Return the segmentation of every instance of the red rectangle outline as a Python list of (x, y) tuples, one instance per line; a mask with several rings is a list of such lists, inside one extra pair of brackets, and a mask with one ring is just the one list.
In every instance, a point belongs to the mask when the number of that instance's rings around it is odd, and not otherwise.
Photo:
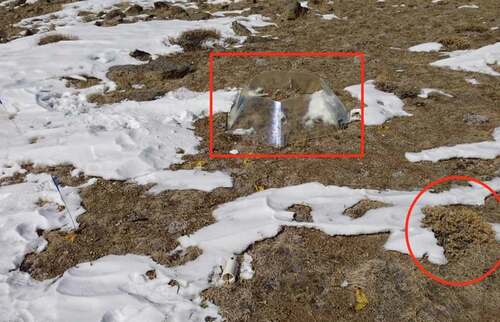
[[(356, 158), (363, 159), (365, 154), (365, 116), (364, 95), (365, 69), (364, 52), (210, 52), (209, 55), (209, 158), (225, 158), (229, 159), (244, 158), (333, 158)], [(269, 57), (282, 57), (286, 56), (297, 57), (358, 57), (360, 64), (360, 99), (361, 121), (360, 127), (361, 131), (360, 153), (329, 153), (309, 154), (305, 153), (273, 154), (257, 153), (253, 154), (214, 154), (213, 150), (213, 65), (214, 57), (250, 57), (248, 56)]]

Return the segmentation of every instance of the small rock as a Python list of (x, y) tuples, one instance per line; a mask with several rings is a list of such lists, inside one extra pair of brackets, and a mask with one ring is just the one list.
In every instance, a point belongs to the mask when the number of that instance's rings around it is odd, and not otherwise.
[(38, 30), (34, 28), (29, 28), (31, 29), (26, 29), (24, 35), (25, 36), (30, 36), (35, 34), (39, 31)]
[(188, 15), (187, 11), (183, 8), (179, 6), (172, 6), (170, 9), (170, 14), (176, 17), (182, 16), (184, 17), (188, 16)]
[(487, 123), (489, 122), (489, 118), (485, 116), (476, 114), (467, 113), (464, 117), (463, 119), (466, 124), (471, 125), (478, 125), (482, 124)]
[(119, 9), (115, 9), (110, 11), (104, 15), (104, 19), (108, 20), (112, 20), (122, 18), (126, 15)]
[(190, 19), (195, 20), (207, 20), (211, 18), (212, 16), (210, 13), (201, 11), (196, 11), (198, 12), (191, 13), (189, 16)]
[(148, 61), (151, 59), (151, 55), (148, 53), (144, 51), (137, 49), (130, 53), (130, 56), (138, 60), (143, 61)]
[(184, 154), (185, 152), (185, 150), (181, 148), (177, 147), (179, 148), (175, 148), (177, 149), (175, 150), (177, 154)]
[(303, 16), (307, 14), (308, 10), (308, 8), (302, 7), (300, 3), (299, 2), (294, 0), (289, 3), (286, 8), (286, 16), (288, 20), (294, 20)]
[(143, 8), (139, 5), (135, 4), (126, 9), (125, 12), (128, 15), (136, 15), (140, 14), (143, 10)]
[(148, 270), (145, 274), (148, 278), (150, 280), (156, 279), (157, 275), (155, 270), (153, 268), (152, 270)]
[(156, 3), (155, 1), (153, 5), (155, 9), (159, 9), (160, 10), (164, 9), (168, 9), (170, 8), (170, 4), (164, 1), (157, 1)]

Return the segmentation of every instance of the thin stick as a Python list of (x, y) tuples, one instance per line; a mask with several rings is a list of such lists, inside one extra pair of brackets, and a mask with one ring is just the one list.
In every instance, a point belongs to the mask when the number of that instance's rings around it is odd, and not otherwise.
[(51, 175), (51, 177), (52, 181), (56, 188), (59, 194), (67, 212), (71, 220), (74, 230), (76, 230), (76, 225), (74, 220), (67, 205), (59, 188), (57, 177)]

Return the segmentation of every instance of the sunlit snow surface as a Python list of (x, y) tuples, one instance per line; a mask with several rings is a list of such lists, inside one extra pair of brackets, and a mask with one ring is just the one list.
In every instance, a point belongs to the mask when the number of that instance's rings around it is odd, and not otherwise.
[[(7, 321), (157, 321), (204, 321), (206, 316), (218, 317), (217, 308), (211, 304), (201, 306), (200, 292), (211, 285), (209, 281), (212, 274), (231, 255), (242, 252), (254, 242), (275, 236), (283, 226), (299, 226), (319, 229), (329, 235), (350, 235), (386, 232), (390, 234), (385, 246), (386, 250), (395, 250), (403, 253), (407, 252), (404, 240), (404, 221), (408, 206), (417, 193), (391, 190), (380, 191), (333, 186), (311, 183), (278, 189), (271, 189), (253, 194), (219, 206), (213, 214), (217, 222), (203, 228), (191, 235), (180, 237), (181, 250), (190, 246), (197, 246), (203, 250), (203, 254), (193, 261), (177, 267), (165, 267), (154, 262), (149, 257), (132, 255), (118, 256), (110, 255), (89, 263), (83, 263), (66, 271), (61, 277), (41, 282), (33, 281), (28, 275), (17, 270), (7, 271), (13, 267), (17, 267), (23, 253), (38, 249), (44, 245), (36, 233), (36, 228), (53, 228), (64, 225), (54, 207), (44, 208), (44, 212), (34, 204), (41, 195), (59, 204), (54, 187), (50, 185), (50, 179), (47, 175), (31, 176), (28, 182), (0, 188), (0, 198), (8, 201), (0, 204), (2, 226), (2, 250), (13, 256), (2, 256), (2, 273), (0, 277), (0, 316)], [(479, 185), (474, 184), (470, 187), (457, 187), (445, 192), (426, 194), (417, 204), (411, 217), (409, 234), (415, 254), (419, 257), (426, 255), (431, 262), (440, 264), (447, 263), (442, 250), (431, 231), (420, 227), (423, 206), (458, 204), (482, 205), (489, 192)], [(369, 199), (388, 203), (387, 207), (369, 210), (363, 217), (356, 219), (343, 215), (344, 210), (364, 199)], [(293, 213), (286, 210), (295, 203), (310, 205), (312, 210), (313, 223), (293, 222)], [(82, 213), (74, 188), (68, 188), (63, 191), (70, 203), (70, 207), (75, 214)], [(494, 189), (500, 189), (500, 177), (487, 183)], [(144, 274), (151, 269), (156, 270), (156, 278), (151, 280)]]
[[(114, 84), (104, 77), (110, 66), (124, 64), (141, 64), (127, 55), (134, 49), (146, 50), (154, 55), (179, 52), (182, 48), (170, 44), (168, 40), (186, 30), (198, 28), (215, 28), (225, 37), (245, 38), (235, 36), (231, 28), (232, 21), (238, 20), (253, 32), (252, 26), (269, 25), (262, 16), (226, 17), (201, 21), (152, 21), (101, 28), (83, 23), (77, 15), (79, 10), (94, 11), (109, 10), (118, 0), (92, 0), (65, 5), (63, 10), (54, 14), (23, 20), (22, 26), (34, 25), (42, 31), (48, 30), (50, 22), (56, 25), (55, 31), (76, 36), (77, 40), (37, 46), (40, 35), (21, 38), (0, 46), (0, 161), (0, 177), (13, 175), (23, 162), (52, 165), (69, 163), (86, 174), (111, 179), (131, 180), (140, 184), (154, 184), (149, 193), (157, 193), (167, 189), (197, 189), (209, 191), (217, 187), (231, 187), (231, 179), (226, 173), (192, 170), (166, 171), (170, 164), (181, 161), (180, 148), (186, 153), (195, 153), (199, 140), (192, 131), (192, 121), (207, 112), (208, 94), (194, 92), (181, 88), (151, 102), (125, 102), (97, 107), (85, 101), (86, 94), (114, 89)], [(406, 210), (417, 191), (380, 191), (323, 185), (315, 183), (263, 191), (220, 206), (214, 211), (215, 223), (179, 240), (181, 250), (196, 245), (204, 251), (197, 259), (181, 266), (168, 268), (153, 262), (149, 257), (132, 255), (118, 256), (110, 255), (93, 262), (79, 264), (55, 279), (38, 282), (18, 269), (23, 257), (30, 252), (43, 250), (47, 242), (37, 234), (37, 229), (68, 229), (70, 221), (50, 176), (29, 174), (23, 183), (0, 187), (0, 321), (98, 321), (107, 322), (142, 321), (204, 321), (207, 316), (220, 317), (214, 304), (201, 305), (200, 291), (210, 286), (209, 277), (230, 255), (243, 251), (256, 241), (275, 236), (283, 226), (302, 226), (319, 229), (330, 235), (348, 235), (390, 232), (385, 248), (406, 253), (403, 226)], [(423, 205), (470, 204), (481, 205), (488, 193), (481, 187), (475, 185), (427, 195), (417, 204), (410, 223), (410, 235), (417, 257), (427, 255), (431, 262), (445, 264), (446, 259), (432, 232), (420, 226)], [(366, 125), (375, 125), (397, 116), (410, 116), (403, 109), (403, 102), (393, 94), (378, 91), (371, 80), (365, 83)], [(61, 76), (93, 75), (104, 80), (102, 84), (86, 90), (65, 88)], [(370, 210), (361, 218), (353, 219), (342, 214), (344, 210), (367, 198), (387, 203), (388, 207)], [(83, 214), (77, 187), (62, 187), (62, 194), (73, 217)], [(296, 223), (287, 208), (296, 203), (309, 204), (312, 209), (313, 223)], [(215, 92), (215, 111), (228, 111), (236, 91), (228, 90)], [(498, 128), (493, 142), (486, 142), (476, 154), (489, 157), (490, 145), (499, 143)], [(467, 61), (477, 59), (481, 68), (491, 57), (470, 52)], [(360, 84), (345, 89), (359, 99)], [(493, 189), (500, 190), (500, 178), (487, 182)], [(156, 278), (151, 280), (143, 274), (150, 269), (156, 269)], [(456, 152), (457, 148), (437, 153), (438, 158)], [(246, 258), (246, 277), (252, 275), (250, 260)], [(128, 2), (151, 6), (153, 1), (133, 0)], [(190, 1), (179, 1), (183, 6), (196, 6)], [(496, 224), (497, 238), (500, 230)]]
[[(404, 102), (394, 94), (381, 91), (376, 88), (373, 80), (369, 80), (365, 82), (364, 90), (365, 116), (365, 125), (379, 125), (394, 117), (401, 116), (412, 116), (403, 110)], [(361, 93), (361, 85), (354, 85), (344, 89), (360, 101)]]
[(408, 160), (412, 162), (427, 161), (437, 162), (437, 161), (455, 158), (470, 158), (489, 159), (493, 159), (500, 156), (500, 127), (494, 130), (493, 135), (493, 141), (487, 141), (475, 143), (460, 144), (458, 145), (446, 147), (441, 147), (420, 151), (422, 152), (410, 153), (406, 153), (405, 155)]
[(500, 76), (500, 73), (495, 71), (490, 65), (500, 65), (500, 42), (472, 50), (461, 50), (448, 53), (450, 57), (431, 63), (431, 65), (441, 67), (447, 67), (454, 70), (458, 70), (482, 73), (494, 76)]
[[(166, 54), (182, 51), (180, 47), (169, 43), (169, 38), (177, 36), (183, 31), (202, 27), (218, 29), (223, 37), (235, 37), (230, 24), (236, 20), (249, 26), (259, 26), (268, 25), (261, 16), (253, 15), (248, 17), (237, 17), (210, 19), (205, 21), (149, 21), (103, 28), (79, 22), (69, 26), (58, 27), (55, 31), (74, 36), (78, 40), (61, 42), (40, 46), (36, 45), (41, 35), (22, 38), (0, 45), (2, 56), (0, 63), (0, 134), (0, 177), (11, 175), (19, 169), (19, 164), (25, 162), (52, 165), (68, 163), (82, 170), (85, 174), (99, 176), (108, 179), (128, 179), (166, 168), (171, 164), (181, 160), (181, 156), (175, 153), (177, 147), (193, 154), (199, 141), (190, 128), (194, 118), (208, 114), (208, 94), (181, 89), (150, 102), (125, 102), (97, 108), (86, 101), (86, 94), (114, 88), (114, 84), (105, 78), (110, 66), (125, 64), (138, 64), (142, 63), (129, 56), (129, 52), (139, 49), (155, 54)], [(61, 76), (86, 75), (103, 79), (104, 83), (89, 89), (79, 91), (66, 87)], [(215, 112), (227, 111), (230, 107), (235, 91), (217, 91), (215, 95)]]
[(437, 42), (427, 42), (429, 43), (424, 43), (410, 47), (410, 48), (407, 49), (412, 52), (426, 52), (439, 51), (443, 46), (443, 45)]

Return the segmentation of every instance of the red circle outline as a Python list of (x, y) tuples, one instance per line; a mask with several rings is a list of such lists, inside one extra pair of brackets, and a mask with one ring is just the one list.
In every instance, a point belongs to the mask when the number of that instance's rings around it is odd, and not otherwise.
[(446, 176), (427, 184), (418, 194), (413, 200), (406, 215), (405, 224), (405, 240), (408, 251), (414, 263), (427, 277), (444, 285), (453, 286), (465, 286), (474, 284), (480, 282), (493, 273), (500, 267), (500, 260), (497, 260), (495, 264), (486, 272), (477, 278), (463, 281), (449, 281), (439, 277), (426, 270), (414, 254), (410, 244), (408, 231), (409, 225), (409, 220), (415, 205), (424, 194), (433, 187), (441, 183), (454, 180), (457, 181), (469, 181), (477, 183), (492, 193), (497, 202), (500, 202), (500, 195), (498, 193), (485, 183), (477, 179), (467, 176)]

